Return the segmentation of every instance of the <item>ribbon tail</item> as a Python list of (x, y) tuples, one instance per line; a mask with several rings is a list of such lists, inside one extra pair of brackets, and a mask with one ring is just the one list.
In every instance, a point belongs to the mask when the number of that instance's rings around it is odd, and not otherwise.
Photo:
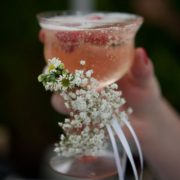
[(124, 134), (124, 133), (121, 128), (117, 120), (117, 119), (114, 118), (112, 121), (112, 126), (115, 131), (115, 132), (117, 135), (126, 153), (131, 164), (135, 179), (136, 180), (138, 180), (138, 175), (137, 170), (133, 157), (130, 147)]
[(120, 119), (122, 119), (122, 120), (128, 128), (133, 137), (138, 151), (140, 162), (141, 171), (140, 175), (140, 179), (142, 179), (143, 173), (143, 156), (140, 144), (136, 134), (129, 121), (128, 122), (128, 118), (124, 117)]
[(125, 178), (126, 168), (127, 160), (127, 156), (125, 151), (123, 149), (122, 160), (122, 167), (124, 171), (123, 174), (124, 174), (124, 178)]
[(107, 124), (106, 127), (111, 141), (115, 157), (115, 160), (118, 173), (119, 179), (120, 180), (124, 180), (124, 172), (123, 168), (121, 164), (121, 160), (119, 154), (117, 146), (113, 132), (110, 126), (110, 125)]

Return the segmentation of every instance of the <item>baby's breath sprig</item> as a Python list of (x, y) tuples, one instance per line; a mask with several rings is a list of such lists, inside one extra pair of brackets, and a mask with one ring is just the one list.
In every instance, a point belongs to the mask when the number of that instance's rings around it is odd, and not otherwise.
[[(107, 134), (106, 125), (111, 123), (111, 121), (116, 114), (121, 124), (121, 116), (127, 114), (125, 111), (121, 113), (119, 109), (124, 105), (125, 101), (122, 97), (122, 93), (118, 89), (118, 85), (114, 83), (106, 87), (100, 91), (95, 90), (99, 86), (99, 82), (93, 77), (92, 78), (93, 70), (77, 70), (73, 73), (68, 72), (65, 68), (64, 64), (57, 58), (52, 58), (49, 62), (43, 73), (39, 75), (38, 79), (44, 86), (46, 90), (54, 91), (58, 92), (64, 98), (65, 102), (65, 106), (70, 110), (70, 114), (69, 118), (66, 118), (64, 122), (60, 122), (59, 126), (64, 130), (65, 134), (61, 134), (59, 143), (55, 143), (55, 150), (59, 155), (68, 156), (96, 154), (107, 147), (108, 138)], [(80, 63), (83, 67), (85, 65), (85, 61), (81, 59)]]

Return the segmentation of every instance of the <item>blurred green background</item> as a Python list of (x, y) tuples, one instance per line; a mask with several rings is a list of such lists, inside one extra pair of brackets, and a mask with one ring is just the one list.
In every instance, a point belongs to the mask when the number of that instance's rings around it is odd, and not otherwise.
[[(2, 171), (5, 174), (9, 171), (15, 172), (24, 177), (40, 177), (40, 169), (45, 151), (49, 146), (58, 140), (59, 134), (59, 129), (56, 123), (63, 117), (54, 111), (50, 104), (50, 100), (51, 94), (44, 91), (44, 88), (37, 81), (37, 77), (44, 67), (43, 48), (42, 44), (38, 41), (38, 33), (40, 28), (35, 15), (39, 12), (49, 10), (60, 10), (69, 9), (68, 1), (51, 0), (40, 0), (32, 1), (15, 0), (13, 1), (7, 0), (1, 2), (0, 51), (0, 79), (1, 83), (0, 88), (0, 136), (5, 138), (7, 142), (4, 149), (0, 145), (0, 164), (7, 165), (7, 170)], [(179, 17), (180, 5), (178, 0), (173, 0), (168, 4), (172, 10), (172, 22), (164, 17), (165, 22), (161, 20), (156, 21), (149, 15), (145, 18), (145, 22), (138, 33), (136, 41), (136, 45), (145, 47), (155, 66), (155, 71), (161, 85), (162, 91), (164, 95), (179, 112), (180, 108), (180, 55), (179, 51), (180, 47), (180, 27), (175, 17)], [(126, 12), (137, 13), (144, 16), (144, 9), (137, 4), (132, 0), (127, 1), (121, 0), (96, 0), (96, 10), (121, 11)], [(162, 13), (160, 7), (159, 11), (152, 8), (154, 11), (152, 16), (157, 13)]]

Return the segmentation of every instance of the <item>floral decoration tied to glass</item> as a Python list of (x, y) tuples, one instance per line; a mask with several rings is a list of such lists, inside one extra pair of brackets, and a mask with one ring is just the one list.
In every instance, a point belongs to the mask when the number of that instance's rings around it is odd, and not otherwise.
[[(38, 77), (39, 81), (43, 83), (45, 89), (57, 92), (64, 98), (66, 107), (70, 109), (70, 117), (59, 123), (65, 133), (60, 136), (60, 142), (56, 144), (55, 150), (59, 156), (54, 157), (50, 162), (52, 167), (58, 172), (68, 176), (76, 177), (86, 179), (100, 179), (114, 175), (117, 171), (120, 179), (124, 179), (126, 154), (131, 164), (135, 179), (142, 178), (138, 174), (129, 144), (121, 127), (126, 124), (134, 138), (139, 153), (141, 168), (143, 167), (141, 149), (135, 133), (128, 120), (128, 111), (119, 111), (126, 101), (121, 97), (121, 92), (117, 90), (118, 86), (114, 82), (121, 78), (130, 68), (133, 62), (134, 52), (134, 39), (137, 31), (142, 23), (143, 19), (136, 15), (121, 13), (113, 13), (97, 12), (93, 13), (67, 12), (46, 12), (38, 15), (39, 22), (42, 29), (41, 34), (44, 45), (44, 55), (48, 64), (43, 73)], [(106, 149), (109, 139), (112, 145), (113, 153)], [(120, 142), (121, 146), (118, 149), (116, 140)]]

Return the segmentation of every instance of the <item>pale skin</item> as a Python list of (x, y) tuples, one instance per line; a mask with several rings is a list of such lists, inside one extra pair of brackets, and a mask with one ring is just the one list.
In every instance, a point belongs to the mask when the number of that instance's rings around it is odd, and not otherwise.
[[(179, 169), (180, 163), (180, 125), (179, 116), (165, 99), (162, 95), (160, 91), (159, 85), (155, 77), (152, 63), (143, 48), (136, 48), (134, 62), (129, 72), (122, 79), (117, 82), (122, 90), (125, 97), (129, 106), (133, 107), (134, 113), (131, 115), (130, 120), (132, 125), (135, 130), (141, 144), (144, 156), (145, 159), (152, 169), (155, 174), (159, 179), (166, 180), (176, 180), (180, 179), (180, 173)], [(64, 107), (62, 98), (58, 94), (53, 94), (51, 101), (54, 108), (60, 113), (68, 114), (68, 110)], [(129, 137), (128, 129), (124, 129), (128, 137)]]

